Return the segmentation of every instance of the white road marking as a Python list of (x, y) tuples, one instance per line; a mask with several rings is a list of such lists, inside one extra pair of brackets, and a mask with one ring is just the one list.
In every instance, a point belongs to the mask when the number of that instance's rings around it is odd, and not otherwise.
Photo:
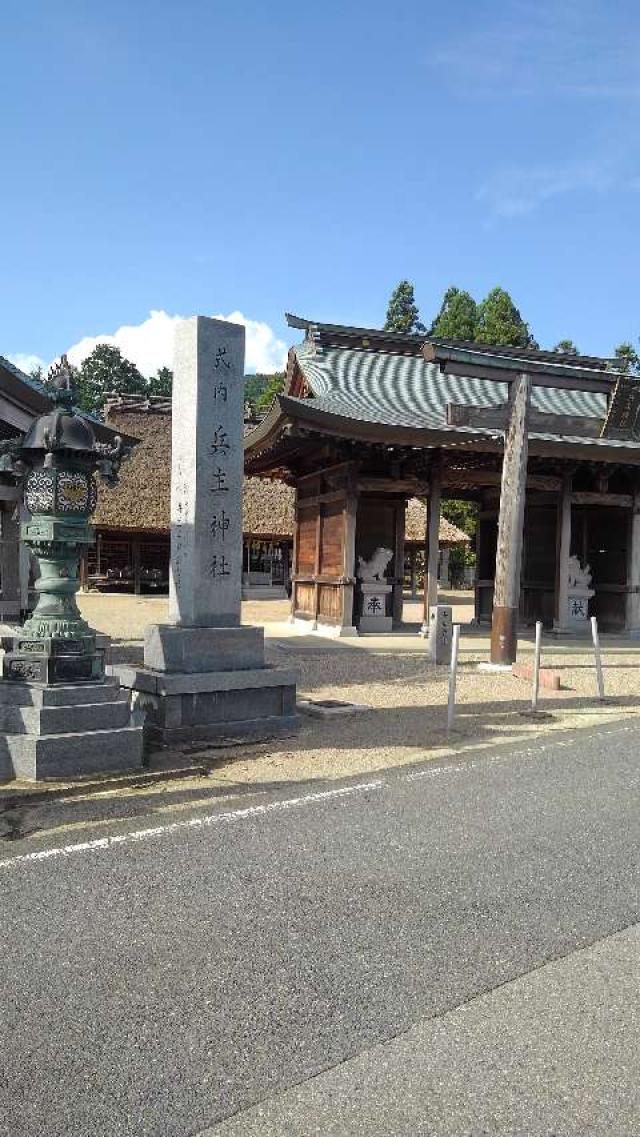
[[(375, 781), (353, 785), (231, 811), (193, 818), (123, 834), (118, 834), (75, 844), (51, 848), (21, 855), (0, 861), (0, 869), (10, 868), (24, 863), (42, 861), (83, 852), (107, 850), (113, 847), (174, 833), (182, 830), (199, 829), (292, 808), (310, 803), (383, 789), (388, 783), (380, 779)], [(458, 763), (445, 766), (434, 766), (404, 774), (404, 780), (410, 782), (452, 773), (457, 774), (470, 770), (522, 758), (530, 758), (549, 750), (576, 744), (576, 739), (549, 739), (544, 743), (499, 755), (484, 753), (473, 759), (460, 759)], [(638, 728), (634, 724), (598, 731), (598, 735), (605, 736), (632, 732)]]
[(381, 779), (376, 781), (349, 786), (222, 813), (218, 813), (127, 833), (108, 836), (84, 842), (37, 851), (0, 861), (0, 869), (10, 868), (26, 862), (36, 862), (86, 852), (108, 850), (114, 847), (187, 830), (199, 829), (292, 808), (302, 805), (381, 789), (385, 784)]

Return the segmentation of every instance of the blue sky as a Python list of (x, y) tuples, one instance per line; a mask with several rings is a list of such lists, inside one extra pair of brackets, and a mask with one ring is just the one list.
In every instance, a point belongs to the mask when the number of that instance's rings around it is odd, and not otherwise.
[(277, 365), (285, 343), (298, 339), (283, 323), (285, 309), (336, 322), (381, 325), (390, 291), (401, 277), (413, 280), (423, 319), (430, 320), (447, 285), (454, 283), (480, 298), (496, 283), (508, 288), (542, 346), (569, 335), (584, 352), (609, 354), (618, 341), (640, 336), (638, 269), (640, 188), (640, 8), (631, 1), (484, 2), (324, 3), (134, 0), (1, 1), (0, 142), (4, 163), (1, 194), (0, 354), (51, 359), (65, 349), (127, 325), (134, 330), (118, 339), (149, 368), (167, 353), (174, 315), (243, 313), (250, 323), (251, 366)]

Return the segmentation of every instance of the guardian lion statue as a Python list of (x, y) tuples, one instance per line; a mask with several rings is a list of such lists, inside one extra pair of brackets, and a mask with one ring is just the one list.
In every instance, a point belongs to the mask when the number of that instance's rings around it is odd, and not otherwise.
[(358, 566), (357, 577), (362, 581), (366, 581), (383, 580), (385, 571), (393, 556), (392, 550), (384, 547), (379, 547), (374, 552), (369, 561), (365, 561), (362, 557), (358, 557)]
[(570, 589), (575, 588), (581, 590), (589, 590), (592, 579), (592, 574), (590, 566), (588, 564), (583, 568), (577, 556), (573, 555), (568, 558), (568, 583)]

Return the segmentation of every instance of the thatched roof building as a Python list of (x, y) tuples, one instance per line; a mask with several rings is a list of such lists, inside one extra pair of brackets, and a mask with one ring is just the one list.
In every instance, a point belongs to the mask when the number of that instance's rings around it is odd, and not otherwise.
[[(170, 526), (171, 410), (170, 399), (134, 397), (121, 398), (107, 405), (105, 416), (108, 425), (120, 432), (140, 439), (131, 457), (122, 467), (118, 484), (113, 488), (100, 483), (94, 523), (98, 530), (135, 532), (141, 534), (167, 534)], [(243, 533), (251, 537), (293, 539), (295, 510), (293, 489), (284, 483), (256, 477), (246, 477), (243, 504)], [(425, 503), (415, 498), (408, 502), (406, 521), (406, 542), (424, 544), (426, 510)], [(469, 542), (468, 536), (443, 518), (440, 527), (440, 544), (444, 547)]]

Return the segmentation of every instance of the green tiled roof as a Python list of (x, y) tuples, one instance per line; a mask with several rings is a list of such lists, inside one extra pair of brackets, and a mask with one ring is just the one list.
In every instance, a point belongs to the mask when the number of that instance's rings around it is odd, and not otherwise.
[[(325, 348), (317, 352), (306, 342), (295, 350), (298, 362), (314, 396), (312, 405), (327, 412), (364, 421), (417, 428), (441, 429), (446, 427), (446, 407), (448, 403), (461, 403), (487, 407), (506, 403), (509, 384), (483, 378), (454, 376), (441, 372), (437, 364), (427, 362), (420, 356), (337, 348)], [(606, 397), (603, 393), (534, 386), (532, 393), (532, 406), (542, 412), (566, 415), (604, 418), (606, 411)], [(465, 431), (467, 427), (450, 428)]]

